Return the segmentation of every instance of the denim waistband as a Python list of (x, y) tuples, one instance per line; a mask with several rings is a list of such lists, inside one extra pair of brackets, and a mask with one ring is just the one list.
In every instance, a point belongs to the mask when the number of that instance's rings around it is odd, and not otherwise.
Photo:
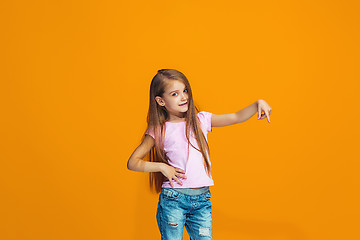
[(196, 189), (192, 188), (166, 188), (168, 189), (172, 189), (178, 192), (182, 193), (186, 195), (199, 195), (204, 193), (208, 191), (209, 190), (209, 186), (207, 186), (200, 188)]

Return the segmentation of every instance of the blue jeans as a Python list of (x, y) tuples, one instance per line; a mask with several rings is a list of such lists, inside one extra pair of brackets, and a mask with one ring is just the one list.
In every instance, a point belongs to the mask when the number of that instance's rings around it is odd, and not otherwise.
[(182, 240), (184, 226), (185, 226), (189, 235), (192, 240), (201, 240), (205, 239), (207, 240), (212, 239), (212, 216), (211, 212), (212, 204), (210, 198), (211, 198), (211, 194), (209, 190), (203, 193), (196, 195), (190, 195), (179, 192), (171, 188), (163, 188), (159, 196), (159, 199), (156, 217), (162, 240)]

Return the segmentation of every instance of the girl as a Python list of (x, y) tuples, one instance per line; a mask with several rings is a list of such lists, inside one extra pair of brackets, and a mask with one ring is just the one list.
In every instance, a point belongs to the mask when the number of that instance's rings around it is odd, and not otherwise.
[[(259, 100), (247, 107), (235, 113), (220, 115), (198, 110), (194, 103), (190, 85), (185, 75), (175, 69), (163, 69), (158, 71), (152, 80), (150, 87), (150, 99), (147, 120), (148, 126), (141, 143), (134, 151), (127, 162), (128, 169), (143, 172), (150, 172), (150, 186), (156, 189), (159, 194), (159, 199), (156, 216), (158, 225), (161, 235), (161, 239), (181, 240), (185, 226), (191, 239), (212, 239), (211, 194), (208, 186), (214, 185), (211, 173), (211, 167), (209, 151), (207, 140), (207, 134), (212, 131), (212, 127), (222, 127), (246, 121), (258, 111), (259, 119), (267, 118), (270, 124), (271, 107), (263, 100)], [(145, 156), (149, 156), (150, 161), (144, 161)]]

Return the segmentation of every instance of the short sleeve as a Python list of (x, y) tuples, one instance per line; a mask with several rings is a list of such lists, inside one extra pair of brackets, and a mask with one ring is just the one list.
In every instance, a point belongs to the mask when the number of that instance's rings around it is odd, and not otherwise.
[(212, 113), (203, 111), (202, 111), (198, 113), (198, 116), (201, 123), (204, 128), (207, 132), (212, 132), (211, 119)]
[(146, 134), (150, 135), (154, 140), (155, 138), (153, 130), (151, 130), (148, 128), (145, 134)]

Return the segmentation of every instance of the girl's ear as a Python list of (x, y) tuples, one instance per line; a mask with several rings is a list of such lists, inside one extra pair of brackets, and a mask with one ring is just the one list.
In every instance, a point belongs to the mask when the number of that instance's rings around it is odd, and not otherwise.
[(158, 96), (156, 97), (155, 98), (156, 102), (161, 106), (165, 106), (165, 104), (162, 98)]

